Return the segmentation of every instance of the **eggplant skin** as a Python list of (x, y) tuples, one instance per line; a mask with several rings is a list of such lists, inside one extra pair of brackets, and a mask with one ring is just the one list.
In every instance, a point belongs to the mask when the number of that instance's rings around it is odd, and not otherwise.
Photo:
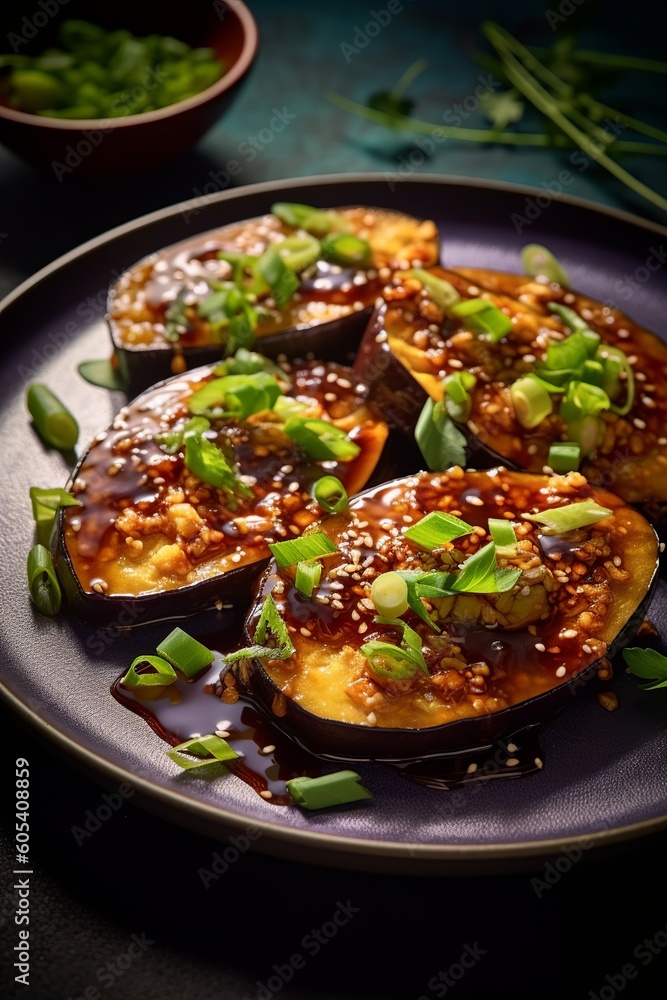
[[(303, 527), (318, 515), (310, 496), (311, 486), (325, 471), (285, 438), (271, 415), (258, 415), (255, 423), (216, 422), (224, 448), (231, 448), (241, 466), (240, 474), (252, 472), (255, 496), (239, 502), (232, 516), (239, 519), (226, 538), (219, 528), (229, 526), (224, 514), (229, 500), (225, 499), (221, 509), (214, 490), (208, 489), (213, 521), (201, 520), (208, 534), (202, 551), (189, 528), (201, 499), (188, 500), (190, 492), (201, 493), (206, 485), (191, 476), (177, 455), (173, 458), (160, 449), (154, 437), (187, 414), (187, 401), (192, 391), (214, 377), (215, 366), (208, 366), (158, 384), (126, 406), (108, 430), (97, 436), (72, 473), (70, 486), (85, 506), (60, 509), (50, 547), (68, 610), (75, 618), (105, 628), (125, 628), (164, 620), (186, 617), (228, 601), (244, 611), (251, 599), (252, 586), (269, 561), (267, 542), (288, 534), (287, 522)], [(314, 412), (340, 423), (359, 447), (359, 454), (348, 461), (328, 462), (326, 472), (339, 476), (351, 495), (368, 482), (382, 453), (389, 429), (365, 403), (362, 388), (352, 383), (350, 368), (315, 361), (282, 366), (289, 371), (294, 393), (313, 399)], [(138, 576), (127, 562), (123, 540), (128, 527), (118, 527), (119, 538), (108, 538), (110, 527), (134, 509), (135, 502), (144, 503), (147, 530), (138, 537), (148, 541), (148, 550), (140, 549)], [(162, 559), (151, 565), (155, 555), (169, 554), (192, 538), (192, 551), (186, 547), (197, 578), (189, 583), (177, 569), (163, 570)], [(164, 526), (153, 527), (152, 517), (172, 510), (177, 534), (164, 537)], [(139, 469), (153, 466), (160, 463), (159, 488)], [(137, 446), (137, 463), (126, 460), (130, 440)], [(116, 443), (121, 442), (122, 471), (113, 466), (119, 459)], [(164, 500), (174, 490), (181, 495), (175, 500)], [(284, 488), (278, 489), (275, 477), (284, 478)], [(146, 497), (156, 497), (147, 511)], [(102, 548), (116, 555), (101, 555)], [(152, 546), (153, 538), (162, 548)]]
[[(477, 298), (481, 292), (512, 316), (514, 324), (510, 335), (496, 346), (465, 333), (465, 328), (451, 319), (434, 319), (441, 332), (427, 336), (428, 319), (420, 318), (414, 291), (399, 299), (395, 285), (376, 309), (363, 337), (354, 370), (368, 385), (372, 397), (393, 425), (412, 438), (419, 413), (429, 395), (436, 401), (442, 400), (444, 376), (461, 369), (485, 376), (471, 392), (472, 408), (468, 421), (457, 425), (466, 440), (468, 467), (487, 468), (499, 465), (540, 474), (547, 461), (550, 444), (565, 437), (565, 424), (554, 414), (528, 432), (517, 421), (506, 387), (518, 377), (531, 371), (544, 346), (535, 347), (535, 339), (547, 330), (566, 335), (569, 331), (547, 307), (547, 302), (559, 302), (578, 312), (606, 343), (634, 357), (636, 391), (633, 406), (627, 417), (603, 413), (604, 435), (596, 453), (582, 462), (581, 471), (590, 482), (612, 490), (640, 509), (656, 525), (667, 521), (667, 412), (667, 345), (656, 335), (641, 328), (627, 316), (585, 296), (554, 285), (542, 285), (520, 275), (477, 269), (445, 270), (437, 267), (433, 273), (452, 283), (463, 298)], [(499, 368), (510, 357), (512, 365)]]
[[(192, 237), (150, 255), (129, 268), (110, 287), (107, 303), (107, 319), (113, 350), (129, 395), (134, 395), (158, 381), (198, 366), (219, 361), (224, 346), (219, 342), (210, 343), (210, 328), (200, 319), (191, 319), (194, 328), (173, 345), (159, 333), (166, 307), (165, 293), (173, 296), (186, 280), (199, 285), (210, 278), (211, 271), (203, 268), (202, 259), (210, 264), (219, 250), (248, 249), (255, 253), (277, 235), (295, 232), (272, 215), (242, 221)], [(306, 357), (312, 355), (324, 361), (351, 363), (384, 281), (394, 268), (416, 259), (429, 267), (439, 259), (439, 237), (435, 223), (389, 209), (353, 206), (333, 210), (346, 216), (350, 229), (369, 239), (373, 247), (373, 266), (357, 272), (320, 262), (316, 274), (303, 279), (299, 298), (295, 297), (285, 308), (259, 325), (256, 347), (268, 356)], [(326, 306), (330, 315), (319, 315)]]
[[(605, 633), (608, 645), (603, 656), (593, 659), (578, 675), (568, 677), (548, 690), (497, 711), (425, 728), (384, 728), (325, 718), (305, 708), (295, 699), (286, 695), (258, 659), (243, 661), (234, 668), (246, 693), (268, 716), (277, 727), (312, 753), (330, 760), (407, 762), (448, 756), (491, 746), (529, 727), (542, 728), (587, 687), (607, 658), (615, 656), (633, 640), (649, 608), (658, 579), (658, 542), (654, 531), (639, 514), (604, 490), (594, 489), (594, 496), (600, 504), (615, 502), (614, 510), (628, 515), (627, 524), (636, 526), (643, 541), (640, 547), (636, 539), (622, 543), (633, 568), (630, 609), (621, 583), (616, 591), (619, 608), (610, 612), (608, 628), (615, 630), (613, 635)], [(277, 571), (275, 564), (271, 562), (257, 588), (256, 601), (246, 620), (246, 642), (253, 643), (253, 627), (266, 594)], [(478, 478), (495, 473), (524, 480), (536, 480), (544, 484), (547, 478), (498, 469), (488, 473), (464, 474)], [(365, 498), (376, 498), (378, 489), (363, 491), (353, 502), (358, 517), (369, 517), (364, 506)], [(390, 492), (404, 488), (405, 480), (398, 479), (380, 488)], [(503, 632), (499, 629), (492, 633), (495, 639), (503, 640)]]

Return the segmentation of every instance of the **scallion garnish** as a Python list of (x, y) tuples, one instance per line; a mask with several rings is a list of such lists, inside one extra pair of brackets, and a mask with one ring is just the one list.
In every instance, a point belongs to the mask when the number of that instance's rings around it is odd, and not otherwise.
[(431, 552), (456, 538), (469, 534), (474, 529), (464, 521), (448, 513), (439, 511), (432, 511), (415, 524), (403, 530), (404, 536), (414, 544)]
[(189, 319), (186, 312), (187, 306), (185, 299), (188, 293), (187, 288), (183, 287), (179, 291), (175, 299), (170, 303), (165, 312), (164, 333), (165, 338), (173, 343), (178, 342), (181, 336), (186, 333), (189, 327)]
[(473, 388), (477, 381), (475, 376), (468, 372), (454, 372), (443, 380), (444, 395), (444, 403), (447, 414), (454, 420), (460, 423), (466, 422), (470, 414), (472, 404), (472, 400), (468, 390)]
[[(121, 684), (128, 689), (133, 689), (141, 687), (168, 686), (174, 683), (177, 679), (177, 675), (171, 663), (160, 656), (142, 655), (135, 658), (127, 672), (121, 679)], [(152, 672), (144, 671), (138, 674), (137, 667), (145, 664), (153, 668)]]
[(510, 317), (491, 301), (481, 298), (463, 300), (450, 307), (449, 312), (456, 317), (464, 320), (467, 327), (477, 334), (484, 335), (490, 342), (495, 343), (499, 342), (511, 331), (512, 325)]
[(408, 597), (408, 586), (406, 582), (398, 573), (391, 571), (383, 573), (376, 577), (371, 586), (370, 597), (379, 615), (389, 618), (398, 618), (406, 612), (409, 606)]
[[(620, 416), (627, 415), (631, 409), (634, 402), (635, 390), (635, 381), (633, 369), (629, 362), (628, 357), (620, 348), (605, 345), (597, 351), (604, 370), (602, 386), (612, 402), (610, 406), (611, 411)], [(621, 380), (622, 372), (626, 377), (625, 383), (626, 399), (622, 407), (614, 402), (620, 394), (623, 384)]]
[(188, 407), (191, 413), (212, 418), (232, 418), (243, 420), (255, 413), (271, 409), (281, 394), (280, 386), (274, 377), (262, 371), (249, 374), (231, 374), (210, 381), (193, 393), (188, 402)]
[(573, 380), (568, 383), (565, 397), (561, 404), (560, 415), (563, 420), (569, 424), (588, 416), (596, 416), (601, 412), (610, 408), (611, 402), (606, 392), (601, 387), (577, 380)]
[(567, 273), (554, 255), (545, 246), (533, 243), (525, 246), (521, 252), (521, 260), (525, 273), (532, 277), (545, 277), (551, 282), (555, 282), (564, 287), (569, 287), (569, 278)]
[[(183, 427), (182, 442), (184, 449), (184, 461), (187, 468), (203, 482), (218, 488), (228, 490), (235, 494), (248, 497), (253, 495), (252, 490), (238, 478), (221, 450), (215, 443), (204, 436), (205, 432), (211, 428), (207, 419), (202, 417), (194, 417)], [(171, 438), (161, 444), (165, 448), (175, 444), (175, 451), (182, 445)]]
[(379, 615), (374, 619), (377, 624), (389, 625), (400, 629), (402, 634), (401, 643), (404, 649), (411, 652), (420, 669), (427, 675), (429, 673), (427, 664), (423, 655), (423, 643), (421, 638), (417, 632), (399, 618), (392, 616)]
[(553, 405), (549, 393), (535, 376), (530, 374), (520, 378), (510, 386), (510, 395), (518, 421), (524, 427), (528, 429), (535, 427), (553, 411)]
[(403, 680), (412, 678), (420, 667), (417, 659), (411, 650), (380, 640), (371, 640), (360, 647), (360, 651), (367, 660), (372, 671), (380, 676), (393, 680)]
[(259, 258), (256, 265), (258, 271), (269, 286), (273, 299), (279, 308), (284, 307), (298, 288), (300, 283), (298, 278), (285, 264), (276, 246), (272, 244)]
[(32, 512), (35, 520), (38, 541), (46, 547), (48, 547), (57, 512), (60, 507), (75, 506), (82, 506), (82, 502), (63, 488), (45, 488), (31, 487), (29, 493), (32, 506)]
[(42, 544), (37, 544), (31, 548), (27, 560), (27, 572), (30, 595), (33, 602), (40, 612), (53, 616), (58, 614), (61, 606), (62, 597), (51, 555), (48, 549)]
[(214, 658), (214, 653), (201, 643), (177, 626), (169, 635), (164, 638), (156, 648), (157, 654), (179, 670), (186, 678), (192, 678), (213, 662)]
[(271, 212), (284, 223), (295, 228), (300, 228), (317, 236), (323, 236), (334, 230), (344, 231), (347, 227), (345, 218), (339, 214), (332, 211), (318, 209), (312, 206), (296, 203), (290, 203), (276, 202), (271, 207)]
[[(238, 760), (240, 755), (223, 739), (215, 735), (207, 735), (190, 739), (166, 751), (166, 756), (184, 770), (191, 770), (215, 763)], [(185, 753), (195, 754), (201, 758), (208, 754), (204, 759), (195, 760), (181, 755)]]
[(627, 665), (627, 672), (651, 682), (641, 685), (643, 690), (653, 690), (667, 687), (667, 657), (651, 648), (625, 648), (623, 655)]
[(320, 558), (337, 553), (339, 549), (331, 540), (328, 535), (321, 531), (315, 531), (301, 537), (280, 542), (269, 543), (269, 547), (279, 567), (285, 568), (300, 562)]
[[(225, 664), (230, 664), (239, 660), (253, 658), (288, 659), (295, 651), (286, 625), (271, 594), (265, 598), (255, 631), (254, 637), (257, 641), (256, 645), (239, 649), (227, 654), (223, 658)], [(267, 632), (273, 637), (277, 645), (273, 648), (267, 645)]]
[(415, 428), (415, 439), (429, 469), (433, 471), (442, 471), (453, 465), (465, 466), (466, 460), (466, 439), (454, 424), (442, 402), (436, 403), (430, 396), (423, 407)]
[(503, 593), (513, 588), (522, 573), (519, 569), (498, 568), (496, 542), (490, 542), (471, 555), (458, 567), (457, 571), (445, 572), (429, 571), (425, 572), (407, 571), (400, 571), (400, 575), (407, 581), (409, 590), (412, 584), (416, 598), (443, 598), (462, 593), (476, 593), (480, 594)]
[(328, 513), (339, 513), (348, 506), (348, 496), (343, 484), (337, 477), (331, 476), (325, 476), (316, 481), (313, 492), (313, 497), (321, 508)]
[(587, 416), (576, 421), (570, 422), (568, 426), (568, 434), (573, 443), (578, 444), (582, 456), (588, 456), (594, 453), (599, 446), (603, 438), (604, 432), (604, 424), (598, 416)]
[(286, 422), (292, 418), (298, 417), (302, 417), (312, 404), (309, 404), (289, 396), (281, 395), (277, 399), (273, 407), (273, 411), (282, 421)]
[(579, 467), (581, 456), (581, 448), (579, 444), (575, 442), (559, 442), (551, 445), (548, 456), (547, 463), (550, 468), (556, 473), (566, 473), (572, 471), (576, 471)]
[(461, 296), (450, 283), (423, 269), (417, 268), (406, 271), (405, 275), (419, 281), (427, 292), (430, 299), (447, 313), (456, 303), (461, 301)]
[(81, 362), (77, 367), (78, 372), (84, 380), (93, 385), (114, 391), (124, 391), (126, 387), (123, 379), (119, 371), (109, 359), (100, 359)]
[(316, 560), (305, 560), (296, 564), (295, 585), (296, 589), (306, 598), (311, 598), (314, 589), (319, 585), (322, 573), (322, 564)]
[(355, 443), (351, 441), (345, 432), (329, 422), (318, 418), (310, 418), (292, 417), (284, 424), (284, 433), (294, 441), (308, 457), (318, 461), (328, 461), (333, 460), (348, 461), (356, 457), (360, 452), (360, 447)]
[(321, 245), (321, 253), (325, 259), (346, 267), (369, 267), (372, 263), (372, 249), (368, 241), (350, 233), (340, 233), (324, 239)]
[(287, 237), (281, 242), (277, 244), (278, 251), (283, 262), (288, 269), (296, 273), (302, 272), (313, 264), (323, 253), (321, 244), (315, 237), (309, 234), (300, 236), (295, 234)]
[(613, 511), (598, 504), (592, 500), (584, 500), (559, 507), (534, 513), (525, 513), (521, 515), (526, 519), (542, 525), (543, 534), (559, 534), (591, 525), (612, 515)]
[(48, 444), (62, 451), (70, 451), (77, 443), (79, 432), (79, 428), (76, 420), (54, 393), (43, 384), (33, 383), (28, 387), (26, 395), (27, 406), (37, 431), (42, 439)]
[(496, 546), (500, 548), (507, 548), (515, 546), (517, 542), (516, 534), (512, 523), (506, 520), (497, 518), (488, 518), (488, 524), (489, 532)]
[(251, 375), (259, 372), (263, 372), (273, 376), (288, 386), (292, 384), (289, 378), (282, 368), (269, 358), (257, 352), (250, 351), (245, 348), (239, 348), (233, 355), (227, 358), (217, 366), (214, 372), (215, 376), (238, 375)]
[(362, 800), (372, 798), (372, 794), (360, 783), (361, 779), (359, 774), (350, 770), (345, 770), (316, 777), (299, 777), (288, 780), (286, 786), (295, 803), (305, 809), (314, 810)]

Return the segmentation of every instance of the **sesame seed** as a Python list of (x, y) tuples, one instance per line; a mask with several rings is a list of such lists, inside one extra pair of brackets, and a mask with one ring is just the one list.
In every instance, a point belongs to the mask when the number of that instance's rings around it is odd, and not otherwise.
[(238, 553), (234, 553), (231, 557), (231, 561), (235, 563), (239, 563), (241, 560), (241, 555)]
[(337, 610), (343, 610), (344, 606), (342, 602), (337, 599), (333, 599), (331, 602), (331, 606)]
[(508, 745), (507, 743), (507, 751), (511, 753), (515, 753), (518, 749), (518, 747), (514, 744), (513, 743), (509, 743)]
[(646, 422), (640, 418), (636, 417), (633, 421), (634, 426), (638, 428), (639, 429), (645, 429), (646, 427)]
[(573, 629), (567, 629), (560, 634), (565, 638), (575, 638), (577, 635), (577, 630)]
[(333, 402), (336, 401), (337, 397), (335, 393), (331, 392), (327, 392), (324, 396), (325, 401), (329, 402)]
[(505, 763), (507, 767), (512, 767), (516, 766), (520, 763), (518, 759), (514, 757), (510, 758), (508, 758)]
[(358, 632), (359, 634), (363, 634), (367, 631), (368, 627), (367, 623), (363, 622), (358, 626)]
[(473, 762), (468, 766), (467, 771), (466, 773), (471, 774), (475, 773), (475, 772), (478, 768), (477, 764)]
[(588, 654), (592, 653), (592, 651), (591, 647), (587, 644), (583, 644), (582, 647), (582, 651)]
[(270, 744), (262, 748), (260, 752), (265, 755), (266, 755), (270, 754), (274, 752), (276, 748), (275, 745)]
[(352, 620), (357, 621), (361, 620), (360, 619), (360, 615), (356, 610), (352, 610), (351, 615)]
[(667, 445), (667, 437), (659, 437), (657, 441), (658, 445), (662, 446)]
[(534, 762), (535, 766), (539, 769), (543, 769), (543, 762), (539, 757), (535, 757)]
[(530, 595), (530, 587), (527, 585), (521, 589), (521, 595), (525, 597)]
[(305, 627), (301, 627), (300, 629), (300, 633), (304, 636), (309, 638), (312, 634), (310, 630)]
[(484, 501), (479, 497), (472, 496), (468, 496), (464, 499), (470, 504), (476, 506), (484, 506)]
[(263, 790), (259, 792), (260, 796), (267, 800), (272, 798), (273, 797), (273, 793), (269, 790)]
[(566, 674), (566, 670), (565, 666), (560, 666), (556, 671), (556, 676), (558, 677), (562, 677)]
[(215, 730), (215, 735), (221, 739), (225, 739), (230, 736), (230, 732), (228, 730), (222, 729), (218, 729), (220, 730)]
[(545, 652), (546, 648), (544, 644), (542, 643), (536, 643), (534, 648), (539, 652)]
[(222, 601), (218, 600), (215, 603), (215, 607), (217, 611), (221, 611), (223, 607)]
[(620, 567), (622, 563), (621, 557), (616, 555), (613, 559), (613, 563), (615, 567)]
[(377, 725), (377, 718), (374, 712), (372, 712), (368, 714), (367, 719), (368, 724), (373, 727)]

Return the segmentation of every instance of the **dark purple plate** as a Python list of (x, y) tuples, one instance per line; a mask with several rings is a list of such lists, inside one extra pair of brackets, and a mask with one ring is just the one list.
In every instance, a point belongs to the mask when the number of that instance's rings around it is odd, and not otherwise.
[[(667, 827), (667, 692), (643, 693), (618, 663), (613, 685), (622, 707), (609, 714), (597, 703), (594, 681), (543, 731), (544, 769), (527, 777), (474, 784), (448, 792), (414, 785), (382, 765), (358, 765), (373, 802), (314, 814), (269, 805), (232, 774), (211, 782), (177, 772), (164, 753), (165, 745), (140, 718), (119, 706), (108, 693), (109, 685), (136, 654), (150, 650), (164, 633), (164, 624), (121, 636), (76, 623), (65, 615), (51, 621), (32, 610), (25, 582), (25, 556), (33, 541), (28, 486), (64, 484), (69, 470), (61, 455), (44, 449), (30, 427), (22, 396), (28, 381), (43, 380), (65, 400), (80, 421), (82, 447), (110, 422), (124, 398), (86, 384), (75, 371), (80, 361), (105, 355), (109, 341), (103, 318), (107, 287), (120, 271), (147, 253), (200, 231), (267, 211), (273, 200), (306, 201), (319, 205), (369, 203), (435, 219), (444, 237), (444, 263), (519, 270), (519, 249), (527, 242), (547, 243), (570, 272), (573, 286), (628, 311), (640, 323), (667, 337), (667, 290), (658, 267), (667, 230), (629, 215), (564, 197), (546, 206), (532, 224), (517, 232), (516, 219), (525, 216), (527, 198), (540, 205), (541, 191), (479, 181), (416, 176), (390, 189), (379, 174), (291, 180), (242, 188), (190, 204), (177, 205), (118, 228), (63, 257), (22, 285), (0, 305), (0, 338), (5, 359), (0, 382), (0, 413), (5, 489), (0, 585), (4, 615), (1, 694), (74, 762), (93, 770), (108, 787), (131, 781), (145, 805), (172, 820), (220, 837), (252, 827), (252, 843), (260, 850), (301, 860), (372, 870), (464, 873), (530, 866), (562, 854), (561, 868), (582, 854)], [(651, 618), (667, 635), (667, 591), (662, 580), (651, 610)], [(215, 625), (201, 615), (190, 630), (203, 635)]]

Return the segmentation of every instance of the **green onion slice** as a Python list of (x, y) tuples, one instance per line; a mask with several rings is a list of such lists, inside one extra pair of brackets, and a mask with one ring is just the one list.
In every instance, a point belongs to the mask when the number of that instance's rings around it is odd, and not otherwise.
[(370, 597), (379, 615), (394, 619), (398, 618), (406, 612), (409, 606), (408, 595), (408, 586), (406, 582), (398, 573), (390, 571), (379, 575), (371, 584)]
[(308, 234), (302, 236), (292, 235), (276, 245), (282, 261), (289, 270), (297, 273), (305, 270), (313, 264), (322, 254), (322, 247), (320, 243), (314, 236)]
[(568, 423), (568, 433), (573, 443), (578, 444), (582, 456), (587, 456), (593, 454), (599, 446), (603, 438), (604, 432), (604, 423), (596, 416), (586, 416), (578, 420)]
[(612, 515), (612, 510), (601, 506), (592, 500), (586, 500), (532, 514), (528, 513), (521, 514), (526, 519), (543, 525), (543, 534), (561, 534), (573, 530), (591, 525)]
[(314, 560), (308, 560), (297, 563), (295, 578), (295, 587), (305, 598), (311, 598), (313, 591), (319, 585), (322, 573), (322, 564)]
[(549, 450), (547, 462), (548, 466), (556, 473), (565, 473), (578, 470), (581, 459), (581, 448), (579, 444), (575, 442), (553, 443)]
[[(271, 594), (265, 599), (255, 631), (254, 637), (258, 643), (254, 645), (239, 649), (227, 654), (223, 658), (224, 664), (230, 664), (239, 660), (253, 658), (288, 659), (295, 651), (286, 625)], [(268, 642), (267, 633), (274, 638), (277, 646), (271, 647), (265, 644)]]
[[(165, 686), (173, 684), (177, 679), (177, 675), (172, 665), (164, 657), (149, 655), (143, 655), (135, 658), (127, 672), (121, 680), (121, 684), (125, 687), (131, 689), (142, 687)], [(137, 667), (146, 664), (153, 668), (153, 672), (137, 673)]]
[(488, 525), (489, 531), (496, 546), (504, 548), (515, 546), (517, 542), (516, 534), (512, 523), (504, 519), (492, 518), (488, 518)]
[[(218, 762), (233, 761), (239, 759), (239, 754), (223, 739), (215, 735), (208, 735), (192, 738), (166, 751), (166, 756), (184, 770), (191, 770)], [(181, 756), (185, 753), (195, 754), (201, 757), (208, 755), (205, 759), (193, 760), (192, 758)]]
[(279, 308), (283, 308), (289, 301), (298, 288), (300, 283), (294, 272), (286, 266), (276, 246), (272, 244), (260, 257), (257, 262), (256, 268), (270, 288), (272, 297)]
[(234, 355), (230, 356), (217, 367), (214, 372), (215, 376), (238, 375), (252, 375), (256, 373), (263, 372), (273, 376), (289, 387), (291, 383), (289, 377), (280, 366), (260, 353), (247, 350), (246, 348), (239, 348)]
[(601, 412), (610, 408), (611, 402), (606, 392), (600, 387), (577, 380), (573, 380), (568, 383), (566, 394), (560, 408), (560, 416), (568, 424), (588, 416), (596, 416)]
[(375, 622), (379, 624), (389, 625), (400, 629), (402, 633), (402, 637), (401, 642), (404, 649), (411, 652), (417, 661), (421, 670), (428, 676), (429, 673), (427, 665), (423, 655), (423, 645), (422, 640), (418, 633), (398, 617), (379, 615), (375, 618)]
[(68, 451), (74, 448), (78, 440), (79, 430), (78, 424), (72, 415), (58, 398), (45, 385), (34, 383), (27, 388), (26, 398), (27, 406), (33, 420), (35, 427), (39, 434), (46, 443), (62, 451)]
[(535, 376), (531, 374), (520, 378), (510, 386), (510, 396), (516, 413), (517, 419), (522, 426), (528, 429), (534, 428), (550, 415), (553, 409), (553, 405), (549, 393)]
[(412, 650), (402, 648), (391, 643), (378, 640), (372, 640), (360, 647), (360, 651), (367, 660), (372, 671), (380, 676), (393, 680), (401, 680), (413, 678), (420, 665)]
[(298, 538), (279, 542), (269, 543), (269, 547), (279, 567), (285, 568), (300, 562), (320, 558), (337, 553), (339, 549), (324, 532), (316, 531)]
[(331, 460), (348, 461), (358, 456), (361, 450), (357, 444), (350, 440), (345, 432), (329, 422), (318, 418), (303, 418), (293, 417), (284, 424), (284, 433), (297, 444), (308, 457), (318, 461), (327, 461)]
[(368, 267), (373, 263), (372, 248), (367, 241), (355, 235), (346, 233), (341, 233), (324, 239), (321, 245), (321, 253), (325, 259), (346, 267)]
[(569, 287), (569, 276), (553, 254), (545, 246), (534, 243), (524, 246), (521, 252), (521, 260), (525, 273), (532, 277), (545, 277), (551, 282), (555, 282), (564, 287)]
[(107, 359), (101, 359), (99, 360), (92, 360), (83, 362), (78, 365), (77, 369), (82, 378), (90, 384), (114, 391), (124, 391), (126, 387), (124, 380), (116, 367)]
[(342, 482), (337, 477), (331, 476), (325, 476), (316, 481), (313, 492), (314, 499), (323, 510), (328, 513), (339, 513), (348, 507), (348, 495)]
[(667, 657), (651, 648), (625, 648), (623, 655), (627, 665), (627, 672), (652, 682), (640, 686), (645, 690), (651, 690), (667, 687)]
[(178, 441), (178, 433), (167, 434), (160, 444), (164, 450), (172, 446), (176, 452), (183, 442), (184, 448), (184, 461), (187, 468), (203, 482), (218, 488), (229, 490), (238, 495), (248, 497), (253, 495), (252, 490), (237, 478), (236, 474), (219, 447), (202, 435), (211, 427), (207, 419), (202, 417), (193, 417), (183, 428), (181, 442)]
[(334, 230), (344, 231), (347, 227), (347, 223), (344, 217), (338, 213), (328, 210), (323, 210), (310, 206), (297, 203), (290, 203), (276, 202), (271, 207), (271, 212), (286, 224), (312, 233), (317, 236), (324, 236)]
[(178, 342), (181, 336), (186, 333), (189, 327), (189, 319), (186, 312), (187, 308), (185, 300), (188, 293), (188, 288), (182, 287), (176, 297), (170, 304), (165, 313), (164, 334), (165, 338), (171, 342)]
[(410, 541), (428, 551), (432, 551), (459, 537), (470, 534), (472, 527), (464, 521), (450, 514), (439, 511), (432, 511), (415, 524), (403, 530), (404, 536)]
[(449, 312), (459, 318), (464, 319), (467, 326), (474, 332), (481, 335), (485, 335), (490, 342), (496, 343), (502, 340), (512, 329), (511, 319), (495, 304), (483, 298), (464, 300), (450, 307)]
[(604, 372), (603, 387), (611, 400), (615, 400), (621, 392), (622, 386), (621, 375), (624, 371), (626, 378), (625, 385), (626, 393), (625, 403), (621, 406), (612, 401), (610, 407), (611, 411), (621, 416), (627, 415), (633, 406), (635, 394), (635, 381), (633, 369), (629, 362), (628, 357), (620, 348), (604, 345), (598, 351), (597, 356), (602, 364)]
[(458, 571), (448, 572), (424, 572), (412, 574), (416, 595), (421, 598), (442, 598), (461, 593), (476, 593), (480, 594), (503, 593), (513, 588), (521, 574), (519, 569), (499, 568), (497, 564), (497, 552), (495, 542), (491, 541), (459, 565)]
[(466, 466), (466, 439), (449, 416), (443, 403), (435, 403), (430, 396), (423, 407), (415, 428), (415, 440), (429, 469), (433, 471), (442, 471), (454, 465)]
[(372, 798), (372, 794), (360, 783), (361, 779), (359, 774), (349, 769), (316, 777), (299, 777), (288, 780), (286, 786), (295, 803), (303, 808), (311, 810), (325, 808), (341, 804), (345, 804)]
[(158, 655), (169, 662), (188, 678), (192, 678), (213, 662), (215, 653), (177, 626), (156, 648)]
[(280, 386), (273, 376), (261, 371), (250, 374), (233, 374), (211, 380), (193, 393), (188, 402), (188, 407), (191, 413), (211, 418), (230, 417), (243, 420), (255, 413), (271, 409), (281, 394)]
[(63, 488), (45, 488), (31, 487), (29, 493), (31, 501), (33, 515), (36, 525), (38, 541), (48, 548), (49, 542), (58, 509), (62, 506), (82, 506), (82, 502)]
[(280, 420), (286, 422), (292, 418), (297, 417), (302, 417), (309, 408), (311, 404), (306, 403), (292, 397), (281, 395), (277, 399), (273, 406), (273, 410)]
[(460, 302), (461, 298), (453, 285), (423, 269), (417, 268), (405, 271), (405, 276), (414, 278), (420, 282), (428, 293), (428, 297), (437, 305), (447, 313), (456, 303)]
[(33, 602), (39, 611), (45, 614), (53, 616), (57, 615), (61, 606), (62, 597), (51, 555), (48, 549), (42, 544), (37, 544), (31, 548), (27, 560), (27, 572), (30, 595)]

